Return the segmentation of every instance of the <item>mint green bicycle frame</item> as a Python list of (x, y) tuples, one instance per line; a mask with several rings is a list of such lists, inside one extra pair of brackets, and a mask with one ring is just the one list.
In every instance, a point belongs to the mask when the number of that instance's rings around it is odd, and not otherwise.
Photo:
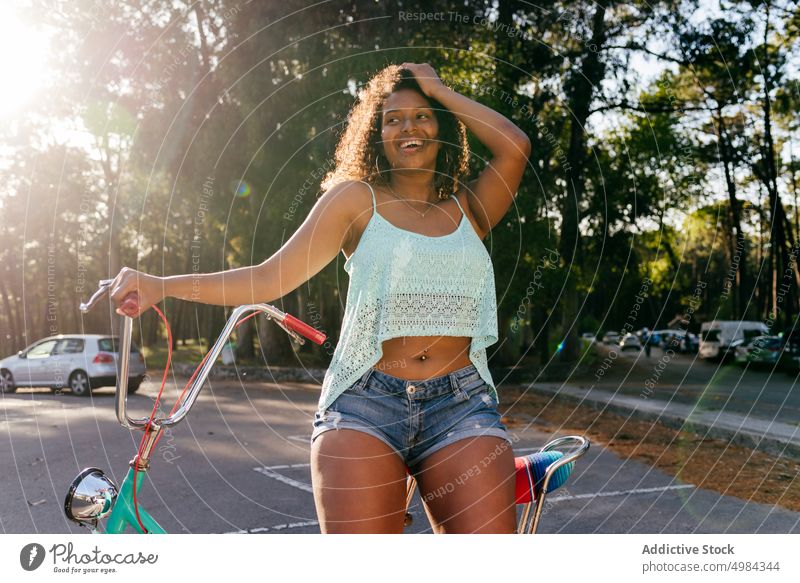
[[(119, 534), (124, 532), (129, 525), (139, 532), (144, 534), (136, 517), (133, 501), (133, 483), (134, 469), (130, 468), (123, 483), (112, 511), (107, 520), (105, 531), (110, 534)], [(149, 533), (158, 534), (166, 534), (165, 530), (155, 521), (145, 509), (140, 506), (138, 512), (142, 523)], [(136, 481), (136, 488), (137, 494), (145, 480), (146, 470), (139, 470)]]

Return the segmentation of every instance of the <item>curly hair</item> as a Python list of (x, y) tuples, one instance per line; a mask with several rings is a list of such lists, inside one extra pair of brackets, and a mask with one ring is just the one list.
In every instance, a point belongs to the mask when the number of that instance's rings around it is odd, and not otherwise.
[(469, 150), (466, 127), (456, 116), (436, 100), (426, 96), (419, 86), (411, 71), (398, 65), (389, 65), (373, 76), (358, 94), (358, 99), (348, 114), (346, 127), (341, 136), (335, 151), (335, 167), (326, 174), (321, 183), (322, 192), (326, 191), (336, 184), (346, 180), (361, 180), (374, 184), (386, 186), (389, 182), (391, 169), (382, 150), (380, 109), (386, 98), (395, 91), (402, 89), (411, 89), (418, 92), (429, 102), (438, 123), (438, 140), (440, 144), (435, 166), (434, 187), (440, 199), (445, 199), (456, 193), (468, 172)]

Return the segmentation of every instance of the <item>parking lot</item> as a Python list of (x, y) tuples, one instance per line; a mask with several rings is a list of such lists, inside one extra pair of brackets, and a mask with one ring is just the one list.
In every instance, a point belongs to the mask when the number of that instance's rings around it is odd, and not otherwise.
[(623, 395), (640, 396), (644, 394), (649, 398), (696, 406), (698, 410), (720, 411), (794, 424), (800, 420), (800, 393), (797, 389), (797, 376), (769, 366), (739, 365), (731, 361), (722, 362), (702, 360), (697, 354), (667, 353), (661, 348), (653, 347), (649, 359), (643, 351), (633, 350), (621, 351), (599, 342), (600, 358), (598, 366), (587, 374), (574, 378), (575, 383), (583, 387), (607, 390)]
[[(215, 382), (206, 386), (187, 419), (159, 442), (148, 481), (141, 491), (140, 502), (169, 532), (186, 533), (278, 532), (319, 533), (310, 485), (308, 437), (319, 392), (319, 385)], [(113, 389), (101, 389), (88, 399), (41, 389), (21, 389), (15, 394), (2, 396), (4, 413), (0, 418), (0, 463), (5, 470), (0, 476), (0, 525), (5, 533), (61, 533), (82, 531), (63, 516), (63, 498), (72, 479), (83, 467), (98, 466), (120, 484), (141, 435), (118, 426), (113, 409)], [(640, 462), (623, 459), (596, 443), (578, 465), (569, 484), (549, 496), (539, 532), (602, 533), (800, 532), (800, 514), (774, 506), (758, 504), (696, 488)], [(534, 450), (553, 437), (535, 425), (512, 427), (517, 456)], [(158, 386), (150, 381), (130, 398), (131, 415), (149, 414)], [(418, 495), (410, 508), (415, 519), (408, 532), (431, 532)], [(502, 386), (498, 389), (504, 407)]]

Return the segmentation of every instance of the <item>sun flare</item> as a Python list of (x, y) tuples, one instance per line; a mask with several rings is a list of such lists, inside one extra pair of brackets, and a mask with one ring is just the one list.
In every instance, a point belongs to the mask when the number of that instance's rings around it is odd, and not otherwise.
[(46, 34), (40, 29), (31, 25), (20, 18), (13, 3), (0, 3), (0, 79), (2, 83), (2, 91), (0, 91), (0, 117), (7, 118), (25, 106), (44, 85), (48, 45)]

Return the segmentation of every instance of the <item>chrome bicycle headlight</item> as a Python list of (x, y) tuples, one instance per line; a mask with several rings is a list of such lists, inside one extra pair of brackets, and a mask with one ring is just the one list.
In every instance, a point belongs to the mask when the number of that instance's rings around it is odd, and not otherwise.
[(99, 468), (85, 468), (73, 481), (66, 496), (64, 509), (67, 517), (71, 520), (79, 523), (94, 522), (110, 513), (112, 510), (118, 494), (118, 487)]

